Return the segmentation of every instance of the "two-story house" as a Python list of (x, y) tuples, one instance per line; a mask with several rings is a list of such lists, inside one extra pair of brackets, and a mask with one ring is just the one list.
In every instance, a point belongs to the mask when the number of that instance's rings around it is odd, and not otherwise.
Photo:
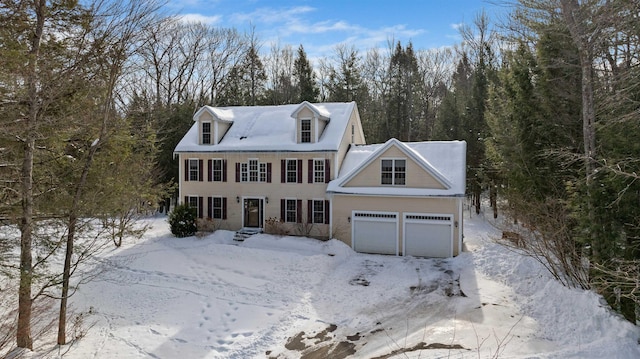
[(460, 141), (405, 143), (392, 139), (380, 145), (366, 145), (356, 102), (312, 104), (304, 102), (293, 105), (213, 108), (206, 105), (194, 114), (194, 124), (175, 149), (182, 175), (179, 182), (180, 199), (197, 209), (199, 217), (218, 221), (221, 228), (232, 230), (247, 228), (260, 230), (271, 220), (276, 220), (291, 233), (324, 238), (338, 238), (360, 252), (441, 257), (455, 256), (460, 252), (462, 241), (462, 206), (465, 190), (466, 143)]

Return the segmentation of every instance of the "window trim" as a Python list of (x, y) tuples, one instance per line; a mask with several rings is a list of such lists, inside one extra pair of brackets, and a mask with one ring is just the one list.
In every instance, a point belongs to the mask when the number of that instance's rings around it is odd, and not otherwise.
[[(202, 125), (202, 127), (201, 140), (203, 145), (208, 145), (212, 144), (213, 140), (212, 142), (213, 124), (209, 121), (203, 121), (201, 125)], [(208, 124), (209, 126), (209, 131), (205, 133), (205, 125)], [(205, 141), (205, 135), (208, 135), (208, 141)]]
[[(212, 197), (211, 206), (211, 218), (214, 219), (223, 219), (223, 212), (224, 208), (223, 201), (223, 197), (218, 196), (214, 196)], [(219, 212), (219, 216), (216, 216), (216, 210), (220, 211)], [(219, 201), (219, 206), (216, 206), (216, 201)]]
[[(284, 212), (285, 215), (283, 219), (285, 223), (297, 223), (298, 217), (298, 200), (294, 198), (286, 198), (284, 199), (285, 203), (285, 207)], [(290, 203), (293, 203), (293, 209), (289, 208)], [(292, 215), (293, 220), (292, 222), (288, 216)]]
[[(196, 208), (197, 217), (199, 218), (203, 218), (203, 197), (199, 196), (189, 195), (185, 195), (185, 204), (192, 208)], [(195, 198), (195, 206), (193, 206), (191, 202), (193, 198), (194, 200)]]
[[(298, 164), (298, 159), (291, 158), (287, 158), (286, 160), (285, 158), (285, 183), (298, 183), (298, 171), (299, 173)], [(294, 163), (294, 168), (292, 169), (289, 168), (290, 163)]]
[[(380, 182), (382, 186), (406, 186), (407, 170), (407, 158), (390, 157), (388, 158), (380, 158)], [(396, 161), (404, 161), (404, 171), (397, 171)], [(383, 165), (384, 161), (391, 161), (391, 171), (385, 171)], [(385, 179), (384, 174), (390, 174), (391, 183), (384, 183)], [(398, 183), (400, 178), (402, 178), (402, 183)], [(405, 176), (400, 177), (401, 173)]]
[[(214, 182), (223, 182), (224, 180), (224, 159), (220, 158), (212, 158), (211, 161), (211, 166), (210, 170), (211, 174), (211, 181)], [(219, 160), (219, 169), (216, 169), (216, 162), (218, 162)], [(216, 174), (218, 174), (220, 179), (216, 179)]]
[[(261, 162), (258, 158), (249, 158), (244, 162), (237, 162), (236, 170), (238, 171), (239, 178), (238, 182), (255, 183), (266, 183), (270, 182), (269, 167), (270, 169), (269, 163), (265, 162)], [(255, 162), (255, 170), (252, 170), (251, 162)], [(255, 176), (251, 177), (253, 173)], [(253, 177), (256, 180), (252, 180)]]
[[(188, 163), (189, 182), (190, 181), (199, 181), (200, 177), (199, 175), (200, 171), (200, 159), (196, 158), (189, 158), (187, 163)], [(192, 163), (195, 163), (195, 169), (193, 166), (192, 168)]]
[[(313, 224), (325, 224), (326, 216), (327, 214), (325, 213), (326, 209), (326, 200), (324, 199), (312, 199), (312, 204), (311, 208), (312, 210), (312, 214), (311, 218)], [(316, 216), (317, 214), (321, 214), (321, 220), (319, 221), (316, 220)], [(316, 206), (318, 202), (321, 209), (319, 212), (316, 208)]]
[[(301, 119), (300, 120), (300, 143), (311, 143), (313, 142), (312, 133), (312, 127), (313, 129), (312, 123), (312, 119), (310, 118), (303, 118)], [(304, 124), (308, 122), (309, 128), (308, 126), (308, 130), (304, 130)], [(305, 135), (308, 134), (308, 141), (305, 141)]]
[[(313, 161), (313, 183), (326, 183), (326, 159), (322, 158), (314, 158)], [(319, 170), (317, 164), (320, 163), (322, 168), (323, 169)]]

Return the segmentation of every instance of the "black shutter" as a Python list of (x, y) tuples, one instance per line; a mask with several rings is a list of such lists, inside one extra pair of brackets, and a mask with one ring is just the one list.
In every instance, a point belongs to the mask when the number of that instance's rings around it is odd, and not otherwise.
[(203, 206), (204, 208), (203, 201), (203, 197), (199, 196), (198, 199), (198, 216), (199, 218), (203, 218)]
[(227, 160), (222, 160), (222, 176), (223, 176), (222, 180), (223, 182), (227, 182)]
[(271, 183), (272, 179), (272, 165), (271, 163), (267, 163), (267, 183)]
[(227, 199), (228, 198), (224, 197), (222, 199), (222, 219), (225, 220), (227, 219)]
[(329, 183), (330, 181), (331, 170), (330, 169), (330, 161), (329, 159), (325, 159), (325, 183)]
[(198, 161), (199, 167), (198, 165), (199, 175), (199, 181), (202, 182), (203, 180), (203, 169), (204, 171), (203, 165), (203, 161), (204, 160), (200, 159)]
[(313, 159), (309, 159), (308, 162), (308, 183), (314, 183), (314, 161)]
[(307, 222), (309, 224), (313, 223), (313, 200), (308, 200), (307, 213), (308, 211)]
[(213, 199), (212, 197), (208, 197), (207, 202), (208, 200), (208, 218), (213, 218)]
[(286, 160), (282, 159), (284, 160), (281, 160), (281, 183), (285, 183), (286, 181)]
[(280, 209), (281, 215), (281, 220), (282, 222), (286, 222), (285, 209), (286, 203), (285, 199), (281, 199), (281, 211)]
[(207, 175), (208, 181), (211, 182), (212, 180), (213, 162), (213, 160), (211, 159), (208, 160)]
[(190, 160), (186, 159), (184, 161), (184, 181), (189, 181), (189, 161)]
[(329, 224), (330, 223), (329, 219), (330, 211), (330, 202), (329, 200), (325, 200), (325, 214), (324, 222), (325, 224)]
[(298, 183), (302, 183), (302, 160), (300, 159), (298, 160), (297, 161), (297, 181)]
[(236, 182), (240, 182), (240, 163), (238, 162), (236, 162), (235, 169), (235, 180)]
[(189, 205), (189, 197), (187, 196), (184, 197), (184, 203), (182, 204), (186, 205)]
[(302, 200), (298, 199), (296, 205), (297, 203), (296, 208), (297, 213), (296, 220), (297, 223), (302, 223)]

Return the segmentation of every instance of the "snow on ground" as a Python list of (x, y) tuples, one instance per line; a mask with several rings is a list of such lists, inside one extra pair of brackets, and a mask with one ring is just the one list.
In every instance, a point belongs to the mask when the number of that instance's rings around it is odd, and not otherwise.
[(165, 218), (151, 219), (152, 228), (142, 240), (124, 245), (104, 255), (104, 262), (109, 270), (98, 279), (82, 286), (71, 302), (76, 311), (90, 312), (84, 325), (93, 325), (82, 339), (70, 348), (65, 358), (377, 358), (603, 358), (640, 358), (639, 330), (607, 309), (598, 296), (590, 292), (567, 289), (558, 284), (533, 260), (512, 252), (492, 240), (500, 235), (488, 222), (475, 217), (465, 221), (465, 253), (453, 259), (428, 259), (359, 254), (337, 240), (324, 242), (305, 238), (256, 235), (241, 243), (233, 242), (233, 232), (219, 231), (203, 238), (172, 238)]

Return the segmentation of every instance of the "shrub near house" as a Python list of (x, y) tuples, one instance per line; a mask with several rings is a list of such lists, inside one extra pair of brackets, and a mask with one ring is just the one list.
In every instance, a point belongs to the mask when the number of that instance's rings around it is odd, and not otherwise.
[(181, 204), (176, 206), (169, 216), (168, 222), (169, 221), (171, 233), (179, 238), (191, 236), (195, 234), (197, 230), (196, 222), (197, 216), (196, 209), (191, 207), (187, 204)]

